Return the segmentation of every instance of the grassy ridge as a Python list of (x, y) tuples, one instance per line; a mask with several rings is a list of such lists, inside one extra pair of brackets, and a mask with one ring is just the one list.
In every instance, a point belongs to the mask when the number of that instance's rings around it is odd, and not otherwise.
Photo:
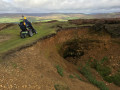
[[(17, 24), (13, 26), (7, 28), (1, 31), (0, 32), (0, 37), (1, 35), (3, 39), (4, 38), (8, 38), (7, 40), (3, 40), (0, 44), (0, 55), (7, 52), (8, 51), (14, 49), (18, 47), (20, 47), (24, 45), (29, 44), (35, 41), (36, 40), (37, 40), (44, 36), (54, 33), (56, 33), (57, 28), (59, 28), (56, 26), (61, 26), (62, 28), (77, 27), (77, 26), (73, 24), (74, 25), (67, 23), (69, 22), (56, 22), (52, 23), (39, 23), (33, 24), (33, 27), (37, 30), (38, 34), (34, 35), (32, 36), (34, 37), (28, 37), (24, 39), (21, 39), (20, 36), (20, 31), (21, 31), (18, 25)], [(0, 38), (1, 41), (1, 37)]]
[(55, 33), (56, 32), (56, 28), (51, 28), (51, 25), (53, 24), (47, 23), (42, 23), (44, 24), (39, 25), (41, 24), (33, 24), (33, 27), (37, 30), (38, 34), (34, 35), (32, 36), (34, 37), (28, 37), (24, 39), (21, 39), (20, 36), (20, 29), (18, 25), (13, 26), (9, 28), (5, 29), (1, 31), (0, 32), (0, 36), (4, 36), (2, 37), (4, 38), (8, 37), (8, 40), (5, 40), (0, 43), (0, 54), (6, 53), (7, 51), (20, 47), (24, 45), (29, 44), (35, 41), (36, 40), (37, 40), (42, 37), (46, 35), (48, 35), (52, 33)]

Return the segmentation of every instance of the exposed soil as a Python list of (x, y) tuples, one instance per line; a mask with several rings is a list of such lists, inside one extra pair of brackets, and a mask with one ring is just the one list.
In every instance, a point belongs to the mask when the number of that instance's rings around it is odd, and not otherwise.
[[(58, 84), (61, 85), (66, 86), (70, 88), (70, 90), (98, 90), (98, 88), (88, 82), (85, 78), (85, 77), (80, 74), (77, 69), (77, 66), (81, 65), (91, 57), (95, 58), (95, 59), (99, 60), (106, 56), (110, 59), (109, 65), (114, 68), (114, 73), (119, 67), (120, 69), (120, 57), (119, 55), (120, 51), (120, 47), (119, 40), (111, 38), (109, 34), (104, 33), (104, 35), (92, 34), (90, 34), (88, 29), (84, 29), (75, 29), (59, 31), (57, 35), (38, 42), (34, 45), (30, 47), (21, 50), (17, 52), (5, 57), (4, 61), (0, 63), (0, 89), (19, 90), (55, 90), (54, 85)], [(82, 50), (84, 51), (84, 55), (80, 57), (75, 65), (64, 59), (58, 52), (60, 48), (61, 45), (65, 42), (72, 39), (76, 38), (76, 36), (80, 38), (82, 42)], [(54, 66), (59, 65), (63, 68), (64, 72), (64, 77), (62, 77), (58, 74), (56, 68)], [(113, 84), (109, 84), (105, 82), (110, 89), (111, 90), (120, 90), (120, 87), (118, 87)], [(69, 75), (74, 75), (72, 74), (77, 73), (84, 81), (79, 80), (76, 78), (69, 78)], [(102, 78), (94, 71), (93, 71), (95, 74), (98, 80), (102, 80)], [(69, 58), (69, 60), (74, 60), (73, 58)]]

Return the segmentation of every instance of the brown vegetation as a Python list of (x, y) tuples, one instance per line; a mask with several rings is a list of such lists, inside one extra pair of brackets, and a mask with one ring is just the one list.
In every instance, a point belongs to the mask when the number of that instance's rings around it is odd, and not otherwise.
[(98, 23), (107, 24), (120, 24), (120, 18), (114, 18), (112, 19), (81, 19), (73, 20), (69, 20), (69, 23), (74, 24), (80, 25), (85, 24), (94, 24)]

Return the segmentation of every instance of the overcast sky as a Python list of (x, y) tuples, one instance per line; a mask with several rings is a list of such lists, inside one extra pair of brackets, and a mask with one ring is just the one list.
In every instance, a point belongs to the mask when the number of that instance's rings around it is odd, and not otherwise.
[(31, 13), (53, 13), (51, 12), (58, 13), (87, 13), (85, 14), (93, 13), (107, 13), (116, 12), (120, 12), (120, 0), (0, 0), (0, 13), (24, 13), (22, 12)]

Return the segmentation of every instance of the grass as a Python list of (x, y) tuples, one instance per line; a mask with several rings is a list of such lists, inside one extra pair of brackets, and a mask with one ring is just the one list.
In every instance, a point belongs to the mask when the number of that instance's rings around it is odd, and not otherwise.
[(16, 68), (19, 66), (15, 63), (12, 63), (12, 65), (15, 69)]
[(107, 66), (102, 63), (104, 63), (104, 59), (103, 59), (100, 61), (94, 59), (94, 60), (91, 64), (94, 69), (103, 77), (107, 76), (111, 74), (111, 69)]
[(10, 23), (19, 22), (19, 19), (21, 18), (16, 18), (4, 17), (5, 18), (0, 18), (0, 23)]
[(89, 61), (89, 63), (91, 66), (93, 68), (103, 77), (107, 76), (111, 74), (111, 70), (110, 67), (109, 67), (105, 64), (108, 63), (109, 59), (106, 57), (102, 58), (104, 59), (98, 60), (91, 58)]
[(82, 78), (76, 73), (72, 74), (74, 75), (69, 75), (69, 78), (74, 79), (72, 78), (77, 78), (77, 79), (82, 81)]
[(75, 73), (74, 76), (75, 74), (76, 78), (80, 79), (78, 80), (82, 80), (82, 79), (79, 75)]
[(0, 54), (2, 54), (14, 49), (28, 44), (32, 43), (36, 41), (44, 36), (54, 33), (56, 33), (56, 28), (50, 28), (52, 24), (46, 23), (44, 23), (40, 25), (38, 24), (33, 24), (33, 27), (37, 30), (38, 34), (34, 35), (32, 36), (34, 37), (28, 37), (24, 39), (21, 39), (20, 36), (19, 32), (20, 34), (20, 29), (18, 25), (12, 26), (9, 28), (3, 29), (5, 30), (0, 31), (0, 35), (2, 35), (4, 37), (8, 37), (8, 40), (2, 41), (0, 44)]
[(100, 61), (101, 64), (105, 64), (104, 63), (109, 61), (108, 57), (104, 56), (106, 57), (102, 57), (104, 58)]
[(118, 86), (120, 86), (120, 73), (118, 73), (120, 72), (116, 73), (110, 76), (107, 76), (103, 77), (105, 81), (110, 82), (108, 83), (113, 83)]
[(63, 77), (64, 76), (63, 72), (63, 68), (58, 65), (57, 64), (56, 68), (59, 75)]
[(111, 78), (113, 83), (119, 86), (120, 86), (120, 73), (117, 73), (111, 76)]
[(92, 68), (93, 68), (102, 76), (104, 80), (110, 83), (113, 83), (119, 86), (120, 86), (120, 72), (114, 73), (116, 74), (111, 75), (112, 72), (110, 67), (106, 66), (105, 62), (106, 64), (108, 62), (108, 58), (106, 57), (103, 58), (103, 59), (99, 61), (100, 60), (96, 60), (94, 59), (92, 63), (91, 61), (91, 64)]
[(69, 78), (73, 79), (75, 77), (73, 75), (69, 75)]
[(56, 90), (70, 90), (68, 86), (56, 84), (54, 85), (55, 89)]
[(81, 68), (79, 68), (79, 72), (85, 76), (89, 82), (98, 87), (99, 88), (101, 89), (99, 90), (109, 90), (109, 89), (105, 84), (105, 83), (101, 81), (97, 81), (95, 77), (94, 77), (90, 71), (90, 67), (87, 65), (86, 65)]
[[(18, 23), (21, 18), (20, 16), (15, 17), (11, 17), (8, 16), (4, 17), (0, 17), (0, 23)], [(31, 16), (27, 16), (27, 19), (32, 22), (36, 22), (41, 19), (38, 18), (40, 17)]]

